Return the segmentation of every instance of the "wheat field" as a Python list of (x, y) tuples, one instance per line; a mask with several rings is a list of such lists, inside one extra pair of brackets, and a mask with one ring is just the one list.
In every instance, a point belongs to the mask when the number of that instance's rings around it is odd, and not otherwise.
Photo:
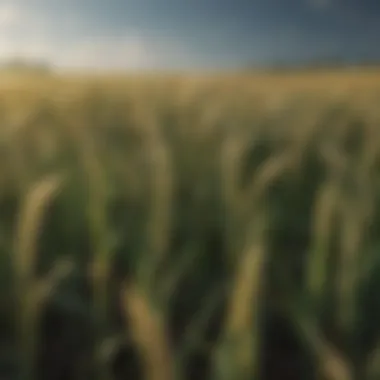
[(379, 70), (317, 73), (148, 76), (0, 76), (0, 379), (41, 380), (91, 379), (108, 380), (129, 379), (160, 380), (210, 379), (221, 380), (374, 380), (380, 378), (380, 250), (380, 74)]

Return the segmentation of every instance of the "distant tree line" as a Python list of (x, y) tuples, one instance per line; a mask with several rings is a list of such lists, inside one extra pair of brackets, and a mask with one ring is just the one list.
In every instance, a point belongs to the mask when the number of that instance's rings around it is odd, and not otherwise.
[(18, 58), (14, 58), (1, 62), (0, 63), (0, 70), (5, 71), (27, 73), (33, 73), (46, 74), (51, 73), (51, 69), (50, 65), (46, 62), (37, 60), (30, 60)]

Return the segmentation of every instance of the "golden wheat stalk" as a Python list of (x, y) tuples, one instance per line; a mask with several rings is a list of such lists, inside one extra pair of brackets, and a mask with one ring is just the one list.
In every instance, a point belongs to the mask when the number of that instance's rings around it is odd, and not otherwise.
[(21, 354), (21, 358), (22, 380), (31, 379), (35, 376), (34, 369), (34, 362), (37, 327), (38, 319), (41, 311), (42, 305), (48, 295), (47, 290), (50, 284), (41, 282), (35, 278), (35, 268), (37, 261), (37, 246), (38, 238), (43, 220), (44, 213), (62, 184), (62, 177), (58, 175), (53, 175), (33, 185), (33, 186), (27, 194), (22, 203), (15, 237), (13, 259), (14, 277), (17, 301), (17, 328), (19, 340), (19, 347)]
[(314, 207), (314, 219), (313, 234), (310, 251), (308, 257), (306, 272), (307, 272), (307, 289), (316, 307), (319, 308), (321, 302), (326, 290), (326, 282), (328, 278), (328, 272), (330, 248), (330, 240), (334, 229), (340, 196), (340, 188), (338, 183), (331, 179), (320, 187)]
[(346, 204), (342, 211), (342, 228), (340, 246), (339, 269), (337, 273), (337, 291), (338, 295), (337, 304), (337, 316), (339, 324), (346, 333), (350, 333), (355, 321), (355, 315), (356, 309), (359, 273), (358, 269), (361, 263), (360, 250), (362, 244), (364, 232), (367, 224), (365, 219), (360, 215), (360, 211), (351, 204), (356, 201), (352, 199), (346, 202)]
[(373, 186), (369, 167), (368, 156), (364, 155), (361, 162), (351, 169), (353, 177), (352, 186), (346, 189), (346, 193), (342, 197), (340, 210), (342, 223), (341, 228), (340, 245), (339, 268), (337, 275), (337, 293), (338, 297), (337, 310), (337, 315), (339, 324), (347, 333), (351, 332), (352, 327), (355, 322), (355, 315), (357, 307), (357, 296), (360, 283), (360, 268), (365, 260), (363, 253), (362, 248), (366, 238), (366, 232), (371, 222), (374, 211), (374, 197)]
[(245, 247), (242, 252), (234, 278), (231, 292), (229, 299), (227, 314), (221, 339), (216, 349), (214, 357), (214, 366), (216, 378), (222, 380), (243, 379), (249, 379), (257, 375), (259, 348), (259, 325), (260, 299), (266, 253), (264, 238), (266, 226), (265, 216), (260, 214), (253, 224), (252, 228), (247, 231), (247, 239)]
[(227, 135), (222, 147), (221, 158), (221, 184), (226, 217), (226, 229), (227, 233), (226, 238), (227, 250), (228, 254), (227, 261), (233, 263), (235, 260), (238, 243), (238, 231), (242, 218), (242, 213), (240, 200), (241, 198), (240, 193), (239, 182), (240, 164), (244, 153), (245, 145), (240, 137)]
[(285, 151), (284, 153), (275, 155), (262, 164), (259, 170), (247, 187), (246, 194), (242, 199), (242, 205), (253, 204), (255, 207), (263, 198), (270, 185), (281, 175), (284, 175), (292, 169), (295, 163), (295, 159), (297, 151)]
[(51, 200), (61, 185), (63, 180), (61, 175), (54, 175), (35, 184), (26, 196), (21, 206), (16, 236), (14, 254), (15, 274), (20, 281), (28, 281), (34, 276), (34, 266), (36, 262), (37, 244), (38, 235), (40, 231), (43, 215)]
[(143, 137), (144, 151), (148, 160), (149, 167), (150, 193), (148, 217), (146, 232), (146, 245), (145, 250), (142, 254), (137, 265), (137, 273), (135, 282), (126, 284), (122, 290), (122, 305), (125, 315), (129, 320), (131, 327), (133, 340), (142, 357), (147, 380), (166, 380), (174, 379), (175, 373), (175, 368), (166, 330), (166, 308), (159, 298), (159, 288), (155, 287), (162, 263), (165, 261), (170, 242), (171, 232), (171, 223), (173, 192), (173, 171), (171, 165), (171, 159), (169, 150), (160, 132), (159, 127), (153, 120), (144, 119), (144, 126), (140, 126)]
[(131, 327), (132, 338), (135, 344), (142, 357), (146, 380), (174, 380), (175, 369), (172, 360), (172, 354), (167, 337), (167, 333), (162, 315), (158, 310), (153, 307), (150, 296), (143, 293), (143, 290), (137, 285), (133, 283), (124, 284), (122, 291), (122, 306), (124, 314)]
[(141, 286), (144, 286), (154, 280), (154, 276), (157, 275), (161, 264), (164, 262), (169, 246), (171, 234), (173, 190), (173, 171), (171, 163), (171, 158), (169, 149), (159, 130), (159, 126), (156, 123), (150, 122), (145, 132), (145, 152), (149, 160), (150, 178), (150, 191), (148, 225), (147, 223), (146, 236), (147, 248), (142, 258), (139, 272), (142, 280)]
[[(248, 223), (247, 229), (243, 232), (244, 242), (240, 257), (237, 261), (237, 267), (233, 282), (225, 325), (215, 356), (215, 370), (217, 379), (250, 378), (257, 373), (259, 349), (259, 327), (260, 298), (266, 253), (265, 244), (268, 216), (263, 208), (263, 202), (268, 188), (294, 164), (294, 155), (287, 152), (283, 155), (277, 155), (263, 163), (255, 176), (245, 191), (240, 189), (238, 177), (233, 171), (241, 162), (244, 145), (239, 140), (230, 146), (234, 165), (228, 164), (226, 155), (222, 169), (226, 170), (223, 185), (230, 190), (225, 192), (225, 201), (230, 205), (228, 218), (232, 218), (229, 234), (237, 234), (237, 228), (241, 222)], [(242, 237), (240, 230), (240, 236), (229, 237), (235, 245), (230, 247), (236, 251), (236, 244)], [(254, 219), (248, 220), (247, 213), (252, 214)], [(236, 209), (240, 210), (236, 215)]]

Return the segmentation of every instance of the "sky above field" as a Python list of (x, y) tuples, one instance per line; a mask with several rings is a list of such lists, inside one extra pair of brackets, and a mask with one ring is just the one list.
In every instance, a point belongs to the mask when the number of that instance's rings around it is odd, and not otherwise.
[(380, 0), (0, 0), (0, 60), (18, 56), (33, 59), (44, 59), (57, 66), (69, 68), (140, 69), (203, 69), (243, 67), (258, 64), (281, 62), (294, 62), (322, 58), (335, 58), (353, 60), (380, 58)]

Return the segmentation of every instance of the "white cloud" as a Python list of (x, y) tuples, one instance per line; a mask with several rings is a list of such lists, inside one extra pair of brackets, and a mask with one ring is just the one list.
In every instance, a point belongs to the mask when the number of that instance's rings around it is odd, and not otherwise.
[(151, 59), (148, 44), (141, 38), (131, 33), (123, 37), (113, 38), (109, 37), (99, 38), (83, 38), (73, 44), (67, 45), (64, 49), (59, 52), (51, 52), (52, 58), (58, 65), (67, 67), (80, 68), (92, 67), (93, 68), (108, 68), (112, 69), (129, 68), (139, 68), (147, 65)]
[(185, 62), (189, 60), (189, 53), (175, 41), (158, 41), (153, 37), (144, 36), (137, 30), (126, 30), (122, 35), (112, 36), (106, 34), (102, 35), (98, 32), (92, 36), (89, 30), (83, 30), (86, 20), (79, 14), (64, 13), (59, 19), (50, 17), (47, 11), (26, 6), (26, 3), (4, 3), (0, 1), (0, 61), (15, 58), (21, 58), (46, 61), (58, 68), (73, 68), (84, 69), (88, 68), (103, 69), (128, 69), (151, 68), (166, 66), (168, 63), (177, 66), (179, 62)]
[(4, 4), (0, 4), (0, 30), (6, 29), (6, 28), (14, 26), (20, 23), (22, 18), (20, 12), (19, 8), (13, 4), (9, 3), (2, 3)]
[(175, 41), (159, 41), (147, 38), (139, 35), (138, 31), (125, 31), (124, 36), (114, 37), (99, 37), (78, 39), (75, 43), (67, 44), (59, 49), (51, 50), (49, 53), (52, 62), (61, 67), (74, 68), (115, 69), (115, 70), (130, 69), (150, 69), (166, 67), (176, 67), (191, 63), (191, 53), (187, 51), (185, 47), (180, 45)]
[(48, 52), (49, 48), (47, 42), (47, 35), (44, 23), (32, 12), (28, 12), (27, 9), (11, 4), (0, 4), (0, 60), (21, 56), (30, 59), (36, 59), (41, 57)]
[(81, 69), (136, 69), (153, 68), (161, 65), (167, 61), (171, 54), (174, 59), (184, 57), (183, 52), (175, 49), (175, 45), (169, 43), (163, 44), (145, 39), (134, 32), (127, 31), (123, 37), (79, 37), (74, 41), (61, 41), (58, 44), (53, 38), (49, 38), (38, 33), (30, 33), (27, 39), (13, 38), (10, 35), (0, 34), (0, 60), (5, 60), (16, 57), (25, 59), (46, 61), (58, 68)]
[(29, 49), (28, 45), (33, 45), (38, 38), (39, 43), (46, 38), (48, 29), (45, 20), (38, 15), (35, 11), (19, 4), (5, 3), (0, 3), (0, 52), (5, 53), (9, 49), (9, 45), (12, 45), (17, 50), (20, 45), (24, 45)]

